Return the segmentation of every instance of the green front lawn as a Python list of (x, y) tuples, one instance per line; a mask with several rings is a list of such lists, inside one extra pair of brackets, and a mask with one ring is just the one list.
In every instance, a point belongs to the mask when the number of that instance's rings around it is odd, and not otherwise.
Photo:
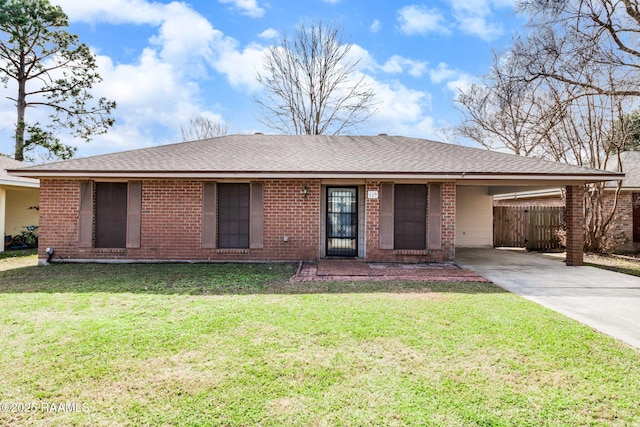
[[(640, 353), (567, 318), (486, 283), (370, 283), (288, 284), (287, 278), (295, 272), (296, 265), (175, 265), (61, 265), (22, 268), (0, 272), (0, 367), (0, 402), (35, 403), (36, 413), (0, 412), (0, 425), (92, 426), (143, 425), (372, 425), (522, 426), (637, 425), (640, 421)], [(43, 412), (42, 407), (62, 403), (80, 412)]]

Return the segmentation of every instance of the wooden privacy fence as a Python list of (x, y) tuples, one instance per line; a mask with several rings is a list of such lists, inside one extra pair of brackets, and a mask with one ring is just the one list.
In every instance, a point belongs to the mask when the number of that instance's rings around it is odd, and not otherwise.
[(561, 243), (557, 232), (564, 229), (564, 207), (549, 207), (527, 206), (523, 207), (497, 206), (494, 209), (494, 247), (524, 247), (530, 250), (542, 250), (561, 249)]

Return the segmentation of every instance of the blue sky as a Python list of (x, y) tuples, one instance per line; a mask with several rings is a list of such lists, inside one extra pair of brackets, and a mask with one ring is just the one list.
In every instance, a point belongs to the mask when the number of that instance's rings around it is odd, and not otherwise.
[[(452, 107), (456, 91), (482, 78), (491, 63), (492, 52), (506, 48), (524, 21), (513, 13), (515, 0), (374, 1), (366, 0), (209, 0), (176, 2), (136, 0), (50, 0), (60, 5), (70, 18), (70, 32), (78, 34), (96, 53), (103, 81), (94, 91), (96, 96), (104, 96), (117, 101), (116, 124), (106, 135), (98, 136), (89, 144), (62, 135), (63, 140), (78, 147), (78, 157), (181, 141), (180, 125), (196, 114), (228, 122), (230, 133), (272, 132), (258, 121), (259, 110), (254, 98), (260, 96), (260, 88), (255, 79), (265, 48), (276, 43), (279, 31), (292, 31), (300, 25), (320, 21), (342, 25), (344, 39), (353, 44), (352, 53), (361, 58), (362, 69), (377, 95), (379, 110), (358, 133), (365, 134), (387, 133), (442, 140), (448, 137), (441, 131), (459, 121), (459, 113)], [(12, 153), (12, 130), (16, 115), (10, 101), (2, 100), (0, 104), (0, 152)], [(27, 119), (37, 119), (44, 111), (29, 110)]]

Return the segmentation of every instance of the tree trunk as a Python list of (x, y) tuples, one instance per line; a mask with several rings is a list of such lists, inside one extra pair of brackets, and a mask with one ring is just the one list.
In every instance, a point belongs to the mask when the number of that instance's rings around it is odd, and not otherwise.
[(25, 130), (26, 128), (25, 119), (25, 113), (27, 104), (26, 101), (26, 80), (24, 75), (25, 73), (25, 63), (24, 56), (21, 61), (19, 73), (17, 81), (18, 83), (17, 112), (17, 117), (15, 139), (15, 154), (14, 156), (15, 160), (24, 161)]

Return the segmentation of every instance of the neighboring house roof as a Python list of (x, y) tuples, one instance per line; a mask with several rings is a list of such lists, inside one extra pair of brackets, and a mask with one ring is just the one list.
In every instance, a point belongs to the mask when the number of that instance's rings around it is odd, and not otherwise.
[(448, 179), (561, 179), (595, 181), (619, 178), (621, 174), (480, 149), (400, 136), (293, 136), (256, 134), (252, 135), (233, 135), (203, 140), (173, 144), (59, 162), (25, 168), (14, 172), (23, 176), (44, 177), (48, 176), (97, 177), (330, 177), (374, 177), (387, 178), (418, 177)]
[(7, 170), (21, 168), (27, 166), (25, 163), (0, 155), (0, 185), (7, 186), (32, 187), (35, 188), (39, 187), (39, 181), (36, 179), (27, 178), (16, 176), (11, 176), (7, 174)]
[[(622, 171), (626, 174), (622, 182), (622, 188), (640, 188), (640, 151), (627, 151), (620, 153), (622, 167)], [(616, 162), (609, 162), (607, 169), (610, 170), (616, 170), (618, 166)], [(614, 186), (617, 184), (613, 182), (608, 184), (610, 186)]]

